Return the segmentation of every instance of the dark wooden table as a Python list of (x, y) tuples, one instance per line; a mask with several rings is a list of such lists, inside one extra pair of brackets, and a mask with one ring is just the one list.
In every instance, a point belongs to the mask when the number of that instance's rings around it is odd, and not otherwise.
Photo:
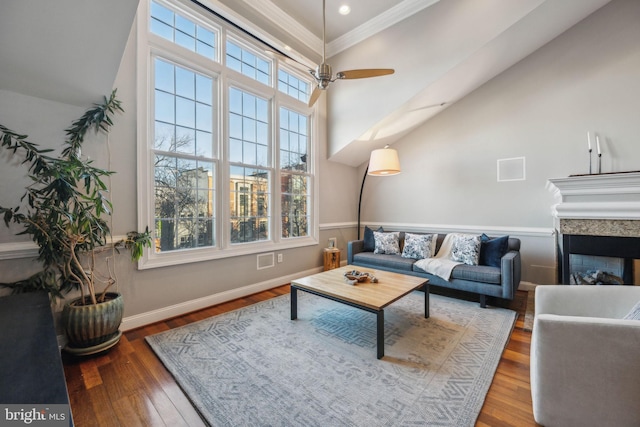
[(54, 404), (57, 412), (59, 405), (66, 405), (67, 412), (65, 425), (73, 425), (69, 405), (69, 400), (60, 352), (57, 341), (52, 312), (48, 294), (43, 293), (26, 293), (0, 297), (0, 406), (3, 412), (6, 407), (12, 408), (16, 405), (24, 406), (25, 411), (33, 408), (46, 411), (49, 406), (52, 413)]

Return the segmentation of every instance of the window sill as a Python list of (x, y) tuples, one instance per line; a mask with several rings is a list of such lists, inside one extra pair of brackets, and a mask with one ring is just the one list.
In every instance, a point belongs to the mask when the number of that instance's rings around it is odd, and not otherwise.
[(206, 261), (242, 256), (258, 254), (275, 251), (318, 245), (317, 239), (310, 237), (305, 237), (291, 241), (278, 243), (269, 242), (241, 244), (223, 249), (201, 248), (179, 250), (158, 254), (153, 254), (145, 253), (145, 256), (138, 261), (138, 269), (141, 270)]

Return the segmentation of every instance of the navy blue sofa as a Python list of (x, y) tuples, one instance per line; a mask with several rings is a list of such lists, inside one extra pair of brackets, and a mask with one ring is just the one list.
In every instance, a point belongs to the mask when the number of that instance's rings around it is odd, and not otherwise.
[[(513, 299), (518, 288), (521, 278), (520, 239), (509, 237), (508, 242), (508, 252), (500, 259), (500, 268), (483, 265), (459, 265), (454, 268), (448, 281), (438, 276), (433, 275), (420, 270), (414, 266), (416, 259), (404, 258), (400, 255), (377, 254), (364, 251), (364, 240), (356, 240), (348, 242), (347, 251), (347, 260), (349, 265), (365, 267), (422, 277), (429, 279), (429, 285), (465, 291), (478, 294), (481, 307), (486, 307), (486, 296), (498, 297), (509, 300)], [(438, 234), (436, 245), (436, 254), (439, 249), (446, 234)], [(400, 232), (400, 248), (403, 247), (404, 233)]]

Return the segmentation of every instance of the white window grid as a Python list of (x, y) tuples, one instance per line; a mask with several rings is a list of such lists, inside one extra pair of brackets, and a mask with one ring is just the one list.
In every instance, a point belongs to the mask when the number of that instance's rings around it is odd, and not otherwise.
[[(269, 168), (259, 168), (270, 173), (269, 191), (255, 193), (252, 197), (261, 213), (269, 211), (269, 238), (240, 245), (231, 245), (229, 229), (231, 190), (228, 186), (231, 162), (225, 160), (228, 153), (226, 119), (228, 112), (225, 105), (227, 95), (226, 88), (236, 86), (269, 100), (272, 123), (277, 127), (277, 112), (281, 105), (308, 116), (309, 142), (316, 133), (314, 110), (307, 107), (306, 103), (280, 92), (270, 79), (269, 85), (258, 82), (243, 74), (227, 68), (221, 63), (203, 57), (196, 52), (188, 51), (150, 32), (148, 18), (149, 0), (142, 0), (139, 16), (146, 16), (148, 20), (141, 19), (138, 27), (139, 61), (143, 65), (139, 67), (138, 82), (146, 82), (152, 68), (153, 59), (157, 56), (184, 65), (196, 72), (214, 77), (213, 89), (215, 113), (212, 122), (212, 135), (214, 142), (211, 155), (214, 160), (212, 168), (214, 182), (223, 186), (213, 186), (211, 198), (216, 198), (212, 211), (214, 243), (213, 247), (195, 247), (190, 250), (161, 253), (147, 253), (139, 263), (140, 269), (213, 259), (318, 244), (318, 207), (314, 194), (317, 196), (316, 164), (315, 147), (308, 153), (309, 162), (305, 185), (310, 189), (307, 201), (308, 231), (306, 236), (293, 239), (282, 238), (280, 231), (281, 224), (271, 219), (281, 217), (281, 192), (279, 186), (281, 180), (279, 138), (279, 129), (270, 129), (270, 137), (275, 145), (269, 149)], [(150, 225), (153, 218), (153, 176), (149, 179), (149, 165), (153, 163), (154, 149), (141, 143), (139, 147), (139, 224)], [(217, 32), (218, 54), (226, 56), (224, 51), (227, 39), (260, 52), (259, 48), (251, 46), (253, 42), (222, 22), (211, 22), (196, 11), (170, 3), (170, 8)], [(146, 84), (139, 84), (140, 99), (149, 98), (149, 104), (139, 103), (139, 123), (150, 123), (148, 104), (153, 106), (155, 96), (148, 92)], [(154, 132), (153, 127), (140, 126), (139, 131), (139, 141), (149, 141)], [(269, 59), (272, 74), (283, 66), (276, 59)], [(191, 154), (177, 153), (175, 155), (190, 158)], [(203, 153), (197, 153), (193, 157), (200, 160)], [(153, 0), (166, 6), (163, 0)]]

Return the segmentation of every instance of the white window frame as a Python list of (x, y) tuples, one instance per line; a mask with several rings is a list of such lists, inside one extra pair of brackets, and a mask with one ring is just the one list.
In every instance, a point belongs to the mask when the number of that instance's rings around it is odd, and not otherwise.
[[(309, 84), (309, 93), (306, 95), (310, 96), (314, 88), (314, 81), (308, 79), (308, 74), (300, 72), (300, 71), (295, 69), (286, 63), (283, 62), (279, 64), (279, 68), (287, 73), (300, 80), (305, 81)], [(277, 90), (283, 93), (283, 92), (279, 90), (279, 81), (276, 73), (274, 84)]]
[[(211, 19), (196, 6), (185, 3), (169, 3), (163, 0), (155, 0), (160, 4), (175, 11), (216, 32), (217, 63), (149, 32), (149, 14), (151, 0), (141, 0), (137, 16), (138, 55), (137, 60), (137, 137), (138, 141), (137, 158), (138, 227), (155, 229), (153, 157), (151, 146), (154, 132), (153, 121), (153, 61), (156, 56), (213, 77), (214, 101), (213, 136), (215, 140), (213, 150), (216, 163), (215, 190), (215, 246), (174, 250), (158, 253), (154, 250), (146, 251), (138, 263), (139, 269), (144, 269), (238, 256), (313, 245), (318, 245), (319, 225), (318, 156), (319, 152), (317, 118), (317, 107), (310, 108), (302, 102), (278, 90), (277, 71), (280, 65), (288, 72), (306, 80), (311, 78), (279, 62), (277, 58), (271, 58), (271, 85), (267, 86), (246, 76), (225, 67), (227, 35), (235, 43), (239, 43), (257, 53), (260, 47), (257, 42), (216, 17)], [(228, 92), (230, 85), (270, 100), (270, 164), (268, 168), (272, 174), (269, 203), (270, 219), (269, 240), (234, 244), (230, 243), (229, 173), (228, 144)], [(308, 117), (310, 145), (309, 179), (311, 180), (309, 213), (310, 217), (308, 236), (283, 239), (281, 235), (281, 206), (280, 187), (278, 113), (280, 107), (285, 107)], [(244, 18), (236, 17), (237, 21), (246, 26), (252, 26)], [(231, 12), (226, 8), (223, 15), (228, 19)]]

